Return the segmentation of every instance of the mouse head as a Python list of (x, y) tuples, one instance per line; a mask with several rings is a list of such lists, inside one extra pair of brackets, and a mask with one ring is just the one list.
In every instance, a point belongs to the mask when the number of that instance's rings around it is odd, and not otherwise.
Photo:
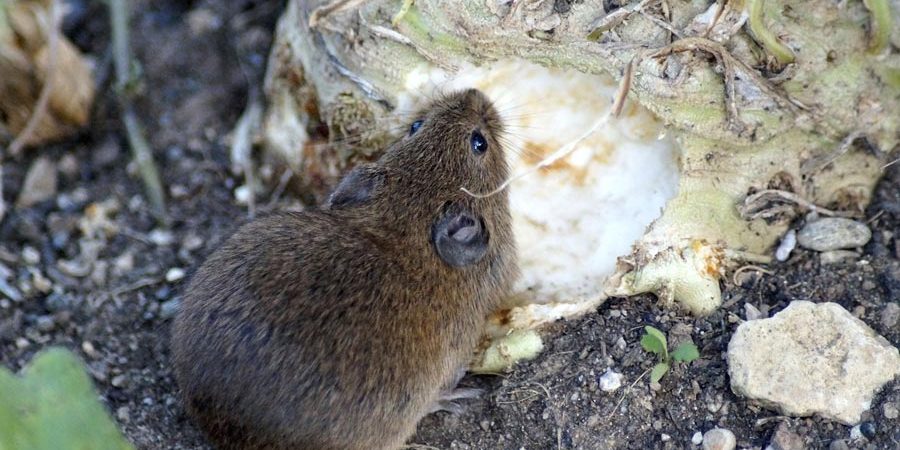
[(464, 192), (462, 188), (475, 193), (485, 193), (493, 190), (506, 180), (508, 171), (504, 150), (500, 142), (503, 131), (502, 121), (490, 100), (478, 90), (469, 89), (447, 95), (433, 102), (413, 115), (404, 136), (391, 146), (377, 162), (357, 167), (343, 179), (326, 204), (330, 209), (342, 209), (366, 205), (370, 213), (389, 216), (387, 223), (405, 222), (412, 226), (423, 223), (429, 224), (430, 239), (442, 260), (452, 266), (467, 266), (480, 261), (490, 247), (491, 235), (500, 232), (505, 238), (509, 227), (508, 197), (505, 191), (485, 198), (476, 198)]

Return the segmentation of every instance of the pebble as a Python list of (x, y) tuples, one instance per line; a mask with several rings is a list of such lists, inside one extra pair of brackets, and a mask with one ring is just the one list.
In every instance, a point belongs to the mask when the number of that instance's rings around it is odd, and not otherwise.
[(791, 228), (783, 237), (780, 244), (776, 250), (775, 255), (776, 260), (783, 262), (787, 260), (797, 244), (796, 231)]
[(23, 299), (22, 295), (16, 287), (10, 284), (4, 279), (0, 278), (0, 294), (1, 294), (8, 299), (14, 302), (21, 302)]
[(896, 419), (900, 414), (898, 410), (897, 404), (889, 402), (883, 403), (883, 414), (886, 419)]
[(766, 450), (805, 450), (806, 446), (802, 438), (790, 429), (789, 425), (785, 422), (781, 422), (777, 428), (771, 440), (770, 444), (766, 448)]
[(250, 187), (246, 185), (242, 185), (235, 189), (234, 193), (235, 201), (240, 205), (244, 205), (248, 204), (250, 200), (251, 192)]
[(160, 308), (159, 315), (161, 319), (167, 320), (173, 318), (177, 313), (180, 306), (180, 298), (177, 297), (170, 300), (164, 302), (160, 304)]
[(158, 246), (167, 246), (171, 245), (174, 241), (174, 235), (169, 231), (157, 228), (152, 230), (148, 235), (148, 239), (154, 244)]
[(129, 406), (120, 406), (116, 411), (116, 415), (117, 419), (121, 422), (128, 422), (130, 418), (130, 411), (128, 407)]
[(708, 431), (703, 435), (702, 446), (703, 450), (733, 450), (736, 446), (736, 439), (734, 434), (730, 430), (719, 428), (715, 428)]
[(850, 433), (850, 440), (855, 441), (859, 440), (863, 438), (863, 436), (860, 425), (856, 425), (851, 428)]
[(486, 420), (482, 420), (479, 424), (482, 429), (486, 432), (490, 430), (490, 421)]
[(693, 434), (693, 435), (691, 439), (692, 444), (697, 445), (698, 445), (702, 444), (703, 440), (703, 436), (702, 432), (698, 431)]
[(881, 315), (881, 323), (887, 328), (891, 328), (895, 326), (900, 318), (900, 306), (896, 301), (886, 304), (882, 310)]
[(745, 320), (749, 321), (754, 320), (760, 319), (765, 317), (760, 310), (753, 305), (749, 303), (744, 303), (744, 310)]
[(147, 406), (151, 406), (155, 404), (154, 400), (150, 397), (145, 397), (142, 401), (143, 404)]
[(96, 349), (90, 341), (83, 341), (81, 347), (85, 354), (91, 358), (96, 360), (100, 356)]
[(806, 224), (797, 235), (798, 243), (803, 247), (821, 252), (833, 250), (861, 247), (871, 239), (871, 231), (865, 224), (846, 218), (831, 217), (817, 220)]
[(15, 205), (19, 208), (27, 208), (41, 202), (51, 198), (57, 193), (57, 171), (56, 164), (50, 159), (46, 157), (40, 157), (33, 162), (27, 173), (17, 200)]
[(660, 436), (660, 440), (663, 442), (667, 442), (671, 440), (671, 436), (665, 433), (662, 433)]
[(184, 269), (175, 267), (170, 269), (166, 272), (165, 277), (166, 281), (172, 283), (180, 280), (184, 278), (185, 274)]
[(860, 430), (863, 436), (871, 440), (875, 438), (877, 430), (875, 423), (870, 421), (860, 423)]
[[(874, 393), (900, 373), (900, 352), (865, 324), (836, 303), (815, 303), (807, 301), (792, 301), (789, 306), (771, 318), (745, 322), (739, 326), (728, 345), (727, 360), (732, 391), (738, 395), (755, 400), (788, 416), (807, 416), (815, 414), (849, 425), (862, 421), (862, 413), (870, 407)], [(823, 350), (822, 342), (828, 343), (827, 351)]]
[(123, 373), (112, 378), (110, 382), (112, 386), (119, 388), (120, 388), (126, 385), (128, 380), (126, 376)]
[(195, 234), (189, 234), (183, 239), (182, 243), (182, 247), (189, 251), (193, 251), (199, 249), (203, 244), (203, 239), (199, 236)]
[(18, 337), (15, 341), (15, 344), (18, 349), (24, 349), (30, 346), (30, 341), (26, 338), (22, 337)]
[(850, 450), (850, 449), (849, 445), (845, 441), (841, 439), (837, 439), (837, 440), (832, 441), (829, 446), (829, 450)]
[(55, 328), (56, 324), (54, 317), (49, 315), (45, 315), (43, 316), (39, 316), (36, 321), (36, 325), (37, 329), (45, 333), (51, 331)]
[(41, 259), (40, 254), (35, 248), (25, 245), (22, 251), (22, 258), (24, 262), (28, 265), (35, 265), (39, 264)]
[(621, 387), (622, 378), (622, 374), (616, 372), (611, 369), (607, 369), (605, 373), (599, 378), (598, 382), (600, 389), (606, 392), (612, 392), (616, 390)]

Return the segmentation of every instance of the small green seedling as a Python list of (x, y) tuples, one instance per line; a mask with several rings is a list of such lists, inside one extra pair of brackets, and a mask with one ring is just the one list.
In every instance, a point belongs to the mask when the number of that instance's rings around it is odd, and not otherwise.
[(651, 326), (645, 326), (645, 333), (641, 339), (641, 346), (648, 352), (656, 354), (659, 362), (652, 368), (650, 375), (651, 382), (657, 383), (665, 375), (672, 365), (672, 361), (685, 362), (691, 362), (699, 357), (699, 352), (696, 346), (690, 342), (683, 342), (670, 354), (667, 348), (667, 341), (664, 333), (658, 329)]

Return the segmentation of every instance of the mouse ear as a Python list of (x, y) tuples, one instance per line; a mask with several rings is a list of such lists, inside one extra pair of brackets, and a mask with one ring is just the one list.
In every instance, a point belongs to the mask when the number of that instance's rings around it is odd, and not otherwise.
[(438, 256), (447, 264), (454, 267), (461, 267), (474, 264), (481, 260), (487, 252), (489, 235), (482, 218), (456, 204), (445, 209), (443, 215), (432, 225), (432, 239)]
[(383, 181), (383, 177), (374, 165), (368, 164), (358, 166), (348, 173), (340, 182), (323, 206), (326, 209), (336, 209), (358, 205), (368, 201)]

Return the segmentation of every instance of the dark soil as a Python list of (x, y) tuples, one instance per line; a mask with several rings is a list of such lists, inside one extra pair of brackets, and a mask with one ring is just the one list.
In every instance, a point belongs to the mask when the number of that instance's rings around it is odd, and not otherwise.
[[(92, 126), (75, 139), (26, 152), (21, 159), (4, 159), (3, 196), (9, 206), (14, 205), (28, 168), (39, 155), (53, 159), (59, 172), (59, 186), (52, 198), (28, 208), (11, 209), (0, 225), (0, 274), (22, 297), (14, 299), (0, 293), (0, 363), (18, 372), (40, 349), (57, 344), (76, 351), (85, 360), (103, 399), (129, 440), (142, 449), (209, 448), (184, 414), (168, 362), (168, 331), (171, 312), (189, 272), (246, 216), (246, 208), (235, 201), (234, 189), (244, 182), (231, 172), (228, 150), (229, 133), (247, 101), (250, 86), (260, 86), (275, 22), (283, 5), (281, 1), (138, 1), (133, 9), (132, 38), (144, 79), (139, 108), (168, 191), (169, 231), (157, 227), (132, 166), (110, 83), (109, 30), (104, 3), (73, 0), (65, 3), (74, 5), (64, 29), (81, 50), (97, 60), (100, 88)], [(843, 305), (896, 345), (900, 345), (900, 326), (886, 327), (880, 319), (886, 303), (900, 299), (900, 168), (893, 166), (881, 183), (868, 213), (874, 237), (857, 260), (823, 266), (814, 252), (797, 251), (788, 262), (767, 267), (773, 273), (743, 272), (735, 285), (730, 273), (725, 282), (725, 306), (710, 317), (698, 319), (660, 308), (651, 296), (609, 300), (594, 314), (548, 328), (544, 353), (505, 376), (468, 377), (462, 384), (486, 388), (487, 393), (459, 417), (440, 413), (425, 418), (413, 440), (415, 448), (464, 449), (611, 449), (692, 448), (691, 436), (718, 426), (733, 430), (741, 448), (765, 448), (778, 426), (799, 435), (809, 448), (827, 448), (835, 440), (844, 439), (850, 448), (881, 449), (900, 448), (900, 424), (882, 415), (885, 402), (900, 406), (900, 382), (889, 384), (875, 400), (864, 420), (874, 425), (874, 436), (851, 440), (848, 426), (815, 418), (791, 419), (761, 408), (731, 393), (723, 354), (747, 302), (772, 315), (793, 300), (830, 301)], [(694, 341), (702, 357), (688, 366), (676, 366), (654, 391), (645, 374), (654, 361), (638, 344), (645, 324)], [(624, 374), (623, 387), (610, 394), (598, 389), (598, 378), (609, 368)], [(297, 207), (297, 201), (272, 191), (261, 197), (262, 209)], [(115, 229), (86, 225), (79, 228), (79, 221), (105, 214)]]

